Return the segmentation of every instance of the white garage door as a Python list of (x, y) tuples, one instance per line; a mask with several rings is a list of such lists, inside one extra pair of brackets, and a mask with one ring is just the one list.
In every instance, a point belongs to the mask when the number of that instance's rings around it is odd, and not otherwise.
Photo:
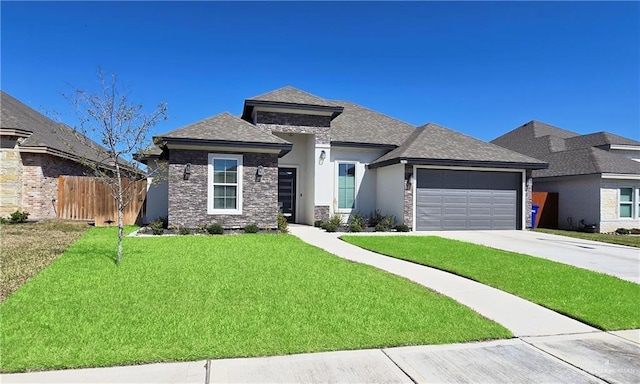
[(416, 200), (416, 229), (425, 231), (432, 230), (460, 230), (517, 229), (522, 219), (518, 208), (521, 204), (520, 194), (521, 182), (521, 174), (513, 172), (493, 172), (423, 169), (417, 169)]

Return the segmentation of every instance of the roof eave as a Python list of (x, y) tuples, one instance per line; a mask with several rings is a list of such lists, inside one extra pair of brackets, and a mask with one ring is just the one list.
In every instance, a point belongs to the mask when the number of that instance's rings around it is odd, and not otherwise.
[(0, 136), (9, 136), (21, 138), (25, 138), (30, 136), (33, 132), (31, 131), (21, 129), (17, 128), (0, 128)]
[(367, 166), (371, 169), (392, 165), (398, 163), (403, 163), (415, 165), (457, 166), (488, 168), (528, 169), (532, 170), (543, 169), (548, 169), (548, 163), (511, 162), (495, 161), (458, 160), (450, 159), (433, 159), (419, 158), (398, 157), (374, 163)]
[(331, 118), (332, 120), (343, 112), (344, 107), (338, 106), (328, 106), (314, 105), (295, 103), (281, 102), (257, 100), (245, 100), (242, 117), (242, 120), (251, 121), (251, 116), (254, 108), (259, 106), (277, 108), (284, 108), (298, 110), (329, 112), (332, 112)]
[(287, 152), (291, 151), (293, 145), (289, 143), (275, 143), (253, 142), (242, 141), (222, 140), (209, 140), (186, 138), (180, 138), (168, 137), (154, 137), (153, 139), (156, 144), (160, 144), (169, 145), (174, 144), (179, 145), (204, 147), (208, 146), (215, 147), (228, 147), (241, 148), (264, 149), (278, 150)]

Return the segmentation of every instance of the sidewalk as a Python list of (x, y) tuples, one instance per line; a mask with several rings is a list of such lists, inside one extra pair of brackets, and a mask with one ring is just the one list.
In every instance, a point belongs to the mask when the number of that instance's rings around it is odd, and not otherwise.
[(448, 273), (366, 251), (339, 240), (338, 235), (327, 233), (316, 228), (291, 225), (291, 233), (305, 241), (346, 259), (374, 266), (407, 278), (452, 298), (510, 329), (517, 338), (484, 342), (447, 345), (435, 345), (317, 353), (257, 358), (246, 358), (103, 368), (99, 368), (0, 375), (0, 382), (5, 383), (301, 383), (428, 383), (469, 383), (484, 382), (503, 383), (526, 382), (573, 383), (640, 382), (640, 330), (603, 332), (512, 295)]

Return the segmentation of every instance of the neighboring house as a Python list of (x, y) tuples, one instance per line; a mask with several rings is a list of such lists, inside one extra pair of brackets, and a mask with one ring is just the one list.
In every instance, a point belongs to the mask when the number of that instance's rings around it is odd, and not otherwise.
[(0, 216), (4, 217), (17, 210), (28, 211), (31, 219), (39, 219), (56, 218), (56, 201), (58, 194), (58, 176), (63, 175), (82, 176), (91, 169), (79, 163), (79, 159), (99, 160), (97, 144), (92, 148), (70, 128), (48, 118), (4, 92), (0, 91), (1, 116), (0, 121)]
[(595, 224), (600, 232), (609, 232), (621, 227), (627, 228), (640, 227), (640, 142), (606, 132), (582, 135), (536, 121), (531, 121), (495, 139), (492, 143), (549, 162), (548, 169), (534, 170), (533, 175), (533, 191), (558, 193), (558, 227), (567, 229), (580, 228), (583, 224)]
[[(262, 227), (275, 227), (278, 209), (292, 222), (311, 224), (320, 219), (326, 220), (333, 214), (340, 214), (346, 219), (357, 213), (367, 216), (376, 209), (417, 230), (500, 229), (523, 229), (530, 220), (530, 175), (532, 170), (546, 168), (544, 162), (461, 134), (434, 124), (428, 124), (419, 128), (349, 102), (327, 100), (291, 87), (286, 87), (245, 100), (241, 117), (223, 113), (155, 137), (154, 141), (162, 150), (168, 166), (168, 182), (157, 187), (164, 188), (163, 202), (153, 202), (149, 196), (148, 219), (168, 215), (169, 224), (191, 227), (217, 222), (226, 227), (240, 227), (253, 222)], [(166, 206), (166, 210), (151, 208)]]

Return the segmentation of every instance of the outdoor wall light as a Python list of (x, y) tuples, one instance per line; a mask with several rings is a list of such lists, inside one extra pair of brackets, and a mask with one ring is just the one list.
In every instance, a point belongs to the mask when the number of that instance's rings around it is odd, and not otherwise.
[(326, 158), (326, 152), (325, 150), (321, 150), (319, 157), (319, 163), (321, 166)]
[(261, 165), (260, 164), (257, 168), (256, 173), (256, 181), (259, 182), (260, 182), (262, 177), (264, 174), (264, 167)]
[(188, 180), (190, 176), (191, 172), (191, 163), (188, 163), (185, 165), (184, 172), (183, 176), (184, 180)]
[(413, 182), (413, 174), (409, 174), (406, 180), (406, 186), (405, 186), (407, 190), (410, 190), (412, 186)]

